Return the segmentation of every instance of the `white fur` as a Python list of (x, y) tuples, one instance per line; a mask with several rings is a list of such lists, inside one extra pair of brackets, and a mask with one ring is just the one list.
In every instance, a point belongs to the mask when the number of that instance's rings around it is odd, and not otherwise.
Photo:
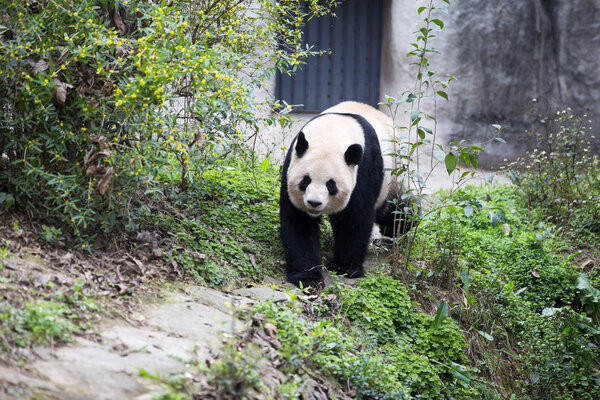
[[(288, 192), (292, 205), (314, 217), (324, 214), (332, 214), (342, 211), (347, 205), (356, 183), (358, 165), (347, 166), (343, 155), (351, 144), (359, 144), (363, 149), (365, 143), (363, 129), (353, 117), (333, 115), (323, 115), (309, 122), (302, 130), (308, 143), (308, 151), (299, 159), (294, 149), (287, 172)], [(344, 102), (326, 110), (321, 114), (336, 113), (349, 113), (361, 115), (372, 125), (379, 139), (383, 157), (385, 171), (383, 184), (375, 206), (377, 208), (385, 201), (389, 192), (391, 180), (389, 170), (394, 167), (394, 158), (389, 155), (392, 151), (392, 140), (394, 136), (391, 119), (381, 112), (365, 104), (354, 102)], [(325, 184), (331, 179), (335, 180), (338, 190), (337, 195), (330, 195)], [(311, 182), (304, 192), (297, 187), (305, 175), (310, 175)], [(321, 206), (313, 207), (307, 201), (321, 202)]]

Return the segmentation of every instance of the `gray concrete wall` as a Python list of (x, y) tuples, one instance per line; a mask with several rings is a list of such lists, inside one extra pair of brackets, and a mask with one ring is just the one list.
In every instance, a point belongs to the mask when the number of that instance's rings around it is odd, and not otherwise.
[[(505, 158), (513, 158), (535, 145), (523, 132), (540, 128), (540, 122), (529, 114), (531, 99), (535, 98), (542, 109), (549, 113), (557, 108), (570, 106), (580, 114), (587, 113), (597, 127), (600, 116), (600, 0), (506, 0), (500, 1), (454, 0), (447, 13), (439, 12), (437, 16), (445, 22), (445, 29), (430, 43), (442, 53), (430, 57), (431, 68), (442, 80), (447, 73), (456, 77), (448, 91), (450, 101), (438, 98), (436, 108), (438, 140), (445, 141), (468, 138), (474, 143), (485, 142), (494, 133), (491, 124), (508, 125), (503, 136), (509, 143), (487, 146), (487, 153), (482, 156), (483, 165), (496, 166)], [(386, 94), (399, 98), (408, 89), (415, 90), (415, 72), (406, 55), (415, 39), (414, 33), (422, 16), (416, 14), (420, 3), (413, 0), (386, 0), (384, 10), (382, 60), (380, 91), (382, 100)], [(262, 136), (276, 148), (288, 142), (308, 116), (299, 113), (293, 132), (285, 134), (272, 129), (266, 130)], [(431, 101), (425, 101), (424, 110), (433, 114), (434, 105)], [(397, 125), (406, 125), (407, 117), (397, 120)], [(273, 78), (269, 92), (273, 93), (275, 83)]]

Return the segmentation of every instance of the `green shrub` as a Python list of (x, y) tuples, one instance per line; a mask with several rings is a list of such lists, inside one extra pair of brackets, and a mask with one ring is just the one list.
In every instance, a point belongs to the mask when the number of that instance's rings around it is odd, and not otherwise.
[[(573, 251), (572, 246), (565, 242), (553, 224), (530, 221), (521, 189), (513, 186), (494, 187), (484, 188), (467, 187), (451, 195), (455, 205), (424, 218), (413, 249), (415, 255), (425, 256), (435, 275), (442, 272), (436, 262), (440, 236), (453, 241), (456, 274), (449, 276), (454, 285), (460, 285), (465, 300), (456, 305), (464, 329), (477, 331), (476, 337), (484, 339), (486, 351), (482, 354), (472, 350), (471, 361), (481, 369), (484, 376), (501, 377), (500, 382), (510, 388), (510, 393), (535, 398), (549, 398), (572, 399), (597, 397), (598, 383), (591, 372), (597, 369), (598, 323), (590, 318), (595, 315), (595, 289), (577, 266), (571, 263), (572, 257), (564, 257), (558, 252)], [(499, 222), (494, 226), (489, 214), (500, 211), (506, 226)], [(590, 315), (579, 314), (584, 311)]]
[(443, 399), (442, 392), (443, 383), (439, 375), (440, 371), (429, 361), (428, 357), (415, 353), (412, 349), (400, 346), (396, 346), (390, 345), (385, 348), (385, 356), (390, 359), (394, 367), (397, 379), (409, 388), (411, 394), (417, 398), (430, 399)]
[[(464, 188), (451, 195), (458, 205), (445, 208), (424, 218), (413, 251), (414, 255), (423, 255), (432, 260), (434, 268), (443, 268), (446, 264), (438, 265), (441, 237), (452, 244), (443, 244), (447, 248), (452, 247), (455, 266), (454, 273), (446, 278), (449, 282), (458, 281), (460, 269), (472, 269), (494, 275), (508, 283), (512, 282), (516, 290), (523, 289), (522, 296), (533, 304), (534, 308), (539, 311), (546, 307), (559, 307), (566, 304), (571, 304), (575, 299), (574, 294), (578, 273), (569, 260), (556, 254), (555, 248), (560, 245), (560, 239), (550, 225), (531, 225), (524, 222), (526, 215), (523, 209), (512, 205), (518, 193), (514, 187), (495, 186), (484, 191), (473, 187)], [(501, 213), (505, 225), (499, 222), (494, 226), (490, 217), (492, 212)], [(465, 213), (465, 206), (475, 204), (474, 209), (470, 213)], [(444, 271), (434, 270), (438, 275)]]
[(25, 206), (58, 228), (65, 226), (77, 237), (101, 228), (105, 231), (130, 228), (139, 215), (140, 200), (162, 189), (158, 183), (161, 176), (171, 176), (183, 190), (190, 184), (201, 184), (202, 169), (227, 154), (246, 155), (245, 144), (261, 124), (288, 123), (282, 114), (269, 114), (264, 120), (256, 116), (256, 108), (273, 106), (255, 104), (252, 91), (262, 86), (276, 69), (288, 72), (295, 70), (313, 50), (303, 45), (300, 28), (307, 20), (328, 12), (334, 2), (275, 2), (270, 0), (248, 1), (210, 1), (190, 0), (171, 2), (132, 0), (59, 0), (46, 2), (5, 1), (0, 4), (0, 151), (0, 207)]
[[(340, 299), (342, 303), (341, 310), (355, 325), (365, 331), (368, 337), (374, 338), (372, 354), (383, 353), (385, 359), (389, 359), (393, 366), (392, 372), (398, 382), (417, 398), (440, 399), (448, 395), (460, 395), (465, 399), (473, 395), (468, 369), (462, 365), (468, 363), (465, 354), (466, 344), (462, 333), (456, 323), (447, 317), (442, 317), (436, 325), (436, 319), (422, 312), (415, 311), (403, 283), (388, 276), (372, 276), (363, 278), (356, 288), (343, 290)], [(455, 379), (458, 374), (466, 381)], [(459, 370), (463, 370), (464, 376)]]
[(348, 290), (342, 293), (342, 312), (349, 318), (376, 335), (378, 342), (386, 343), (396, 338), (398, 331), (406, 328), (411, 324), (412, 304), (405, 288), (401, 282), (387, 276), (373, 276), (362, 279), (356, 289)]
[(527, 328), (524, 332), (525, 340), (521, 343), (527, 347), (522, 355), (523, 362), (527, 367), (526, 388), (535, 398), (572, 399), (590, 400), (600, 398), (600, 378), (592, 371), (597, 371), (600, 367), (600, 351), (598, 350), (600, 330), (590, 324), (590, 320), (577, 314), (571, 308), (565, 307), (557, 309), (546, 309), (542, 315), (534, 320), (530, 320)]
[(272, 302), (259, 304), (253, 308), (253, 312), (265, 315), (267, 322), (273, 324), (277, 329), (277, 339), (282, 343), (277, 352), (285, 363), (283, 367), (289, 375), (298, 374), (303, 376), (303, 370), (314, 366), (328, 375), (350, 383), (356, 387), (356, 399), (377, 399), (381, 400), (402, 399), (410, 399), (408, 391), (398, 379), (395, 366), (391, 364), (375, 350), (365, 348), (358, 349), (358, 341), (347, 333), (343, 325), (326, 320), (312, 322), (308, 322), (299, 315), (300, 310), (291, 310), (286, 307), (280, 307)]

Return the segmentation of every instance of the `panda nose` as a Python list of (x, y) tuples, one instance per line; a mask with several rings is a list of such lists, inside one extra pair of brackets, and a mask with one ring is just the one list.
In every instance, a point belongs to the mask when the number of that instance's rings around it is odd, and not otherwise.
[(313, 200), (308, 200), (307, 202), (314, 208), (316, 208), (320, 206), (321, 204), (322, 206), (322, 202)]

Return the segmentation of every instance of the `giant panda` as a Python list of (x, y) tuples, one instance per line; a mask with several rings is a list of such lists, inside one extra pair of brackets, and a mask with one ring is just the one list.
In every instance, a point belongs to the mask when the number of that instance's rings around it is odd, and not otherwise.
[(329, 270), (352, 277), (363, 276), (363, 266), (374, 223), (379, 225), (384, 234), (391, 237), (392, 233), (402, 234), (410, 228), (411, 222), (404, 221), (394, 228), (394, 212), (397, 208), (389, 201), (395, 199), (402, 203), (400, 188), (393, 182), (390, 172), (394, 167), (394, 158), (392, 152), (394, 133), (392, 120), (382, 112), (366, 104), (355, 102), (343, 102), (324, 111), (306, 123), (293, 140), (287, 153), (282, 169), (280, 199), (280, 234), (285, 254), (287, 279), (295, 285), (316, 286), (322, 282), (322, 264), (319, 242), (319, 223), (323, 215), (328, 215), (332, 227), (334, 239), (334, 254), (327, 266)]

